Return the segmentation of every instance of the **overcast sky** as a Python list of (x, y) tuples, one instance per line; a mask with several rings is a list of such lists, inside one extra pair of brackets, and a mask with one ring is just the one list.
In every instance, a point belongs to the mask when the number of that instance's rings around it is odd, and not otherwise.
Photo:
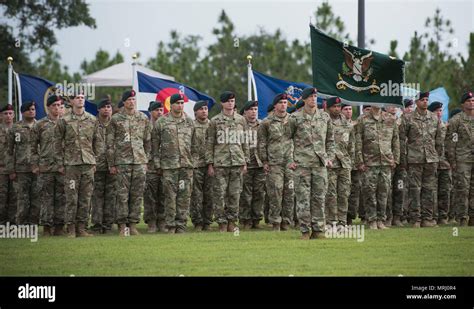
[[(212, 29), (216, 26), (220, 11), (224, 9), (234, 24), (238, 35), (249, 35), (257, 32), (260, 26), (271, 32), (281, 28), (287, 39), (309, 41), (309, 18), (323, 1), (291, 1), (287, 0), (273, 1), (260, 0), (244, 1), (227, 0), (223, 1), (122, 1), (90, 0), (90, 14), (96, 20), (97, 28), (77, 27), (56, 31), (58, 44), (55, 48), (61, 55), (63, 64), (68, 66), (71, 72), (78, 71), (80, 64), (84, 59), (92, 60), (99, 47), (113, 54), (118, 50), (125, 56), (127, 62), (131, 62), (131, 55), (138, 50), (141, 54), (141, 62), (145, 63), (147, 59), (155, 55), (158, 41), (168, 41), (170, 30), (176, 30), (184, 35), (197, 34), (203, 36), (203, 45), (214, 43)], [(455, 44), (450, 53), (467, 55), (467, 46), (470, 32), (474, 32), (474, 0), (448, 1), (404, 1), (366, 0), (366, 37), (375, 39), (376, 43), (371, 48), (376, 51), (386, 53), (389, 49), (389, 41), (395, 39), (399, 40), (398, 51), (401, 56), (407, 50), (414, 31), (425, 32), (424, 24), (427, 17), (433, 16), (436, 8), (440, 8), (442, 15), (452, 21), (455, 33), (448, 38)], [(352, 39), (357, 41), (357, 0), (329, 1), (336, 15), (341, 16)]]

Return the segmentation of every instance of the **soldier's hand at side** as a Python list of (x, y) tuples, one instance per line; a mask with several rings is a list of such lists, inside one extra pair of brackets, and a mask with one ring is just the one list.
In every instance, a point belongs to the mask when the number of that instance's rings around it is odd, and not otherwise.
[(9, 179), (11, 180), (15, 180), (16, 178), (16, 173), (12, 173), (10, 174), (9, 175)]
[(64, 166), (62, 166), (58, 168), (58, 172), (62, 175), (64, 175)]
[(270, 170), (270, 165), (269, 167), (268, 163), (264, 163), (263, 168), (265, 173), (268, 174)]
[(390, 164), (392, 170), (396, 168), (396, 164), (393, 159), (392, 161), (391, 159)]
[(454, 163), (453, 162), (450, 166), (451, 170), (454, 171), (456, 170), (456, 164)]
[(360, 164), (358, 168), (359, 171), (365, 172), (367, 170), (367, 166), (364, 164)]
[(163, 172), (161, 168), (157, 168), (156, 170), (158, 175), (160, 176), (164, 173)]
[(114, 166), (113, 166), (109, 168), (109, 173), (112, 175), (116, 175), (117, 173), (117, 168)]
[(34, 166), (32, 169), (32, 173), (38, 175), (39, 173), (39, 167), (38, 166)]
[(292, 170), (296, 170), (297, 166), (298, 165), (294, 162), (293, 162), (289, 164), (288, 167), (288, 168)]
[(247, 165), (243, 165), (241, 169), (243, 175), (245, 175), (247, 172)]
[(215, 175), (215, 172), (212, 164), (211, 163), (208, 167), (208, 174), (211, 178), (212, 177)]
[(333, 166), (333, 162), (331, 160), (327, 160), (327, 166), (330, 168), (334, 167)]

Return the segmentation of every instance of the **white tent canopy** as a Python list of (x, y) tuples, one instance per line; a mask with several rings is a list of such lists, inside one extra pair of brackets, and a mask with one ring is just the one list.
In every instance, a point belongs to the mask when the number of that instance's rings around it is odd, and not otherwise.
[[(89, 83), (93, 84), (97, 87), (131, 87), (132, 85), (133, 67), (131, 63), (122, 63), (116, 64), (107, 68), (85, 76), (82, 80), (83, 83)], [(148, 75), (164, 79), (173, 80), (174, 82), (174, 77), (166, 75), (161, 73), (136, 64), (136, 70), (144, 73)]]

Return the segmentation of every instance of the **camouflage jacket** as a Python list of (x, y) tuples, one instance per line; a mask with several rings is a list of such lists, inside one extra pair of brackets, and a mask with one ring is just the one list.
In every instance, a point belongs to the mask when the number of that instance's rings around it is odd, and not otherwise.
[(194, 122), (194, 130), (195, 130), (192, 143), (192, 152), (194, 160), (194, 167), (196, 168), (203, 167), (207, 167), (205, 153), (206, 155), (206, 138), (207, 130), (211, 121), (207, 120), (203, 123), (196, 119)]
[(151, 127), (150, 129), (151, 135), (151, 150), (147, 166), (147, 174), (153, 173), (153, 174), (157, 173), (157, 168), (156, 170), (155, 165), (153, 157), (153, 151), (154, 147), (153, 143), (154, 141), (153, 137), (156, 121), (159, 119), (154, 120), (151, 118), (149, 119)]
[(408, 114), (404, 114), (402, 120), (400, 127), (400, 160), (401, 164), (405, 165), (409, 163), (427, 163), (438, 162), (444, 151), (444, 136), (441, 123), (435, 114), (429, 111), (426, 111), (427, 115), (421, 115), (417, 109), (413, 112)]
[(448, 161), (452, 164), (458, 162), (474, 163), (474, 118), (470, 117), (465, 113), (461, 112), (450, 119), (447, 130), (446, 141), (446, 153)]
[(193, 157), (191, 148), (194, 131), (194, 124), (192, 119), (184, 113), (181, 118), (176, 118), (169, 113), (157, 119), (152, 136), (153, 152), (153, 160), (157, 169), (193, 168)]
[(138, 111), (131, 115), (126, 114), (126, 111), (116, 113), (112, 117), (111, 122), (107, 129), (107, 137), (106, 141), (107, 149), (107, 161), (109, 168), (120, 165), (147, 164), (150, 158), (151, 152), (151, 132), (152, 126), (146, 115)]
[(6, 170), (9, 174), (17, 172), (31, 172), (34, 162), (35, 164), (32, 148), (37, 146), (34, 141), (32, 132), (34, 125), (29, 125), (23, 120), (15, 123), (9, 131), (7, 142)]
[(10, 128), (6, 127), (4, 124), (0, 124), (0, 174), (8, 174), (8, 172), (6, 169), (8, 151), (8, 140)]
[(355, 153), (355, 136), (353, 128), (353, 124), (349, 121), (342, 115), (340, 115), (336, 118), (331, 118), (333, 128), (335, 144), (335, 159), (333, 162), (333, 168), (341, 168), (351, 169), (353, 165)]
[(108, 171), (107, 156), (107, 146), (106, 144), (107, 130), (110, 125), (110, 120), (106, 123), (102, 123), (97, 117), (96, 126), (96, 136), (94, 148), (95, 152), (96, 166), (96, 171), (102, 171), (100, 172)]
[(260, 120), (257, 119), (255, 123), (251, 123), (246, 120), (248, 129), (249, 129), (248, 141), (249, 153), (249, 161), (248, 168), (258, 168), (263, 166), (263, 164), (258, 153), (258, 147), (257, 149), (258, 141), (258, 129), (261, 124)]
[(317, 110), (314, 115), (310, 115), (303, 109), (293, 114), (289, 119), (291, 137), (293, 141), (294, 148), (293, 155), (293, 159), (299, 166), (306, 167), (313, 167), (326, 166), (328, 160), (334, 161), (335, 155), (335, 147), (333, 127), (329, 114), (323, 111)]
[(56, 129), (59, 119), (55, 121), (46, 116), (38, 121), (33, 128), (32, 135), (33, 141), (38, 147), (32, 147), (32, 152), (34, 159), (33, 165), (40, 168), (39, 169), (40, 172), (57, 172), (59, 166), (56, 160), (56, 150), (55, 146), (58, 138), (55, 134), (57, 133)]
[[(447, 170), (445, 169), (450, 169), (450, 165), (447, 159), (446, 154), (446, 149), (447, 148), (443, 147), (443, 151), (442, 155), (439, 159), (438, 169)], [(447, 126), (447, 123), (441, 122), (441, 127), (443, 134), (443, 135), (446, 139)]]
[(267, 163), (270, 165), (286, 165), (293, 162), (293, 141), (291, 138), (289, 122), (290, 114), (286, 114), (285, 117), (281, 118), (273, 114), (264, 119), (261, 123), (258, 129), (258, 151), (259, 157), (263, 163)]
[(56, 139), (57, 161), (59, 165), (96, 165), (94, 147), (96, 136), (96, 118), (92, 115), (86, 112), (83, 115), (79, 116), (72, 112), (59, 119), (56, 128), (58, 138)]
[(398, 164), (400, 159), (400, 146), (398, 128), (395, 117), (385, 112), (381, 112), (381, 115), (375, 116), (370, 112), (359, 117), (358, 122), (355, 128), (355, 138), (356, 142), (355, 149), (355, 163), (357, 167), (362, 164), (369, 166), (378, 166), (391, 165), (391, 162)]
[(222, 112), (211, 119), (207, 134), (206, 159), (206, 164), (212, 164), (216, 167), (223, 167), (242, 166), (249, 163), (249, 148), (246, 138), (248, 128), (244, 117), (234, 112), (233, 116), (227, 116)]

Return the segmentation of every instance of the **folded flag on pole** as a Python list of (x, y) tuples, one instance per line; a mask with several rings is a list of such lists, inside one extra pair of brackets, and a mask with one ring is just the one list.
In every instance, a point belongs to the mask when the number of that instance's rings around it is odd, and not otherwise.
[(313, 83), (318, 91), (329, 95), (338, 96), (345, 102), (355, 104), (368, 103), (381, 106), (389, 104), (402, 105), (402, 93), (400, 89), (404, 81), (404, 61), (372, 51), (355, 47), (333, 39), (310, 24), (312, 57)]
[(209, 110), (215, 104), (215, 100), (211, 97), (192, 88), (173, 81), (150, 76), (141, 72), (137, 71), (137, 103), (138, 110), (147, 110), (150, 101), (158, 100), (164, 103), (165, 114), (170, 111), (170, 96), (176, 93), (180, 93), (184, 95), (184, 110), (188, 116), (194, 119), (194, 113), (193, 108), (196, 101), (201, 100), (207, 100)]
[[(303, 83), (295, 82), (278, 79), (253, 70), (253, 78), (255, 82), (256, 88), (257, 99), (259, 103), (258, 114), (258, 118), (263, 120), (267, 115), (267, 109), (270, 104), (272, 104), (273, 98), (279, 93), (285, 93), (289, 96), (288, 103), (288, 107), (294, 106), (301, 98), (301, 94), (304, 88), (313, 86)], [(322, 105), (322, 98), (318, 96), (318, 105)]]
[[(26, 101), (32, 100), (36, 102), (36, 119), (40, 119), (47, 116), (47, 105), (46, 105), (48, 97), (54, 93), (58, 92), (60, 95), (64, 96), (67, 102), (67, 95), (64, 95), (61, 84), (55, 84), (48, 80), (36, 76), (25, 74), (17, 74), (19, 81), (18, 85), (20, 89), (19, 94), (20, 105)], [(95, 104), (86, 100), (85, 106), (85, 110), (93, 115), (97, 115), (97, 109)]]

